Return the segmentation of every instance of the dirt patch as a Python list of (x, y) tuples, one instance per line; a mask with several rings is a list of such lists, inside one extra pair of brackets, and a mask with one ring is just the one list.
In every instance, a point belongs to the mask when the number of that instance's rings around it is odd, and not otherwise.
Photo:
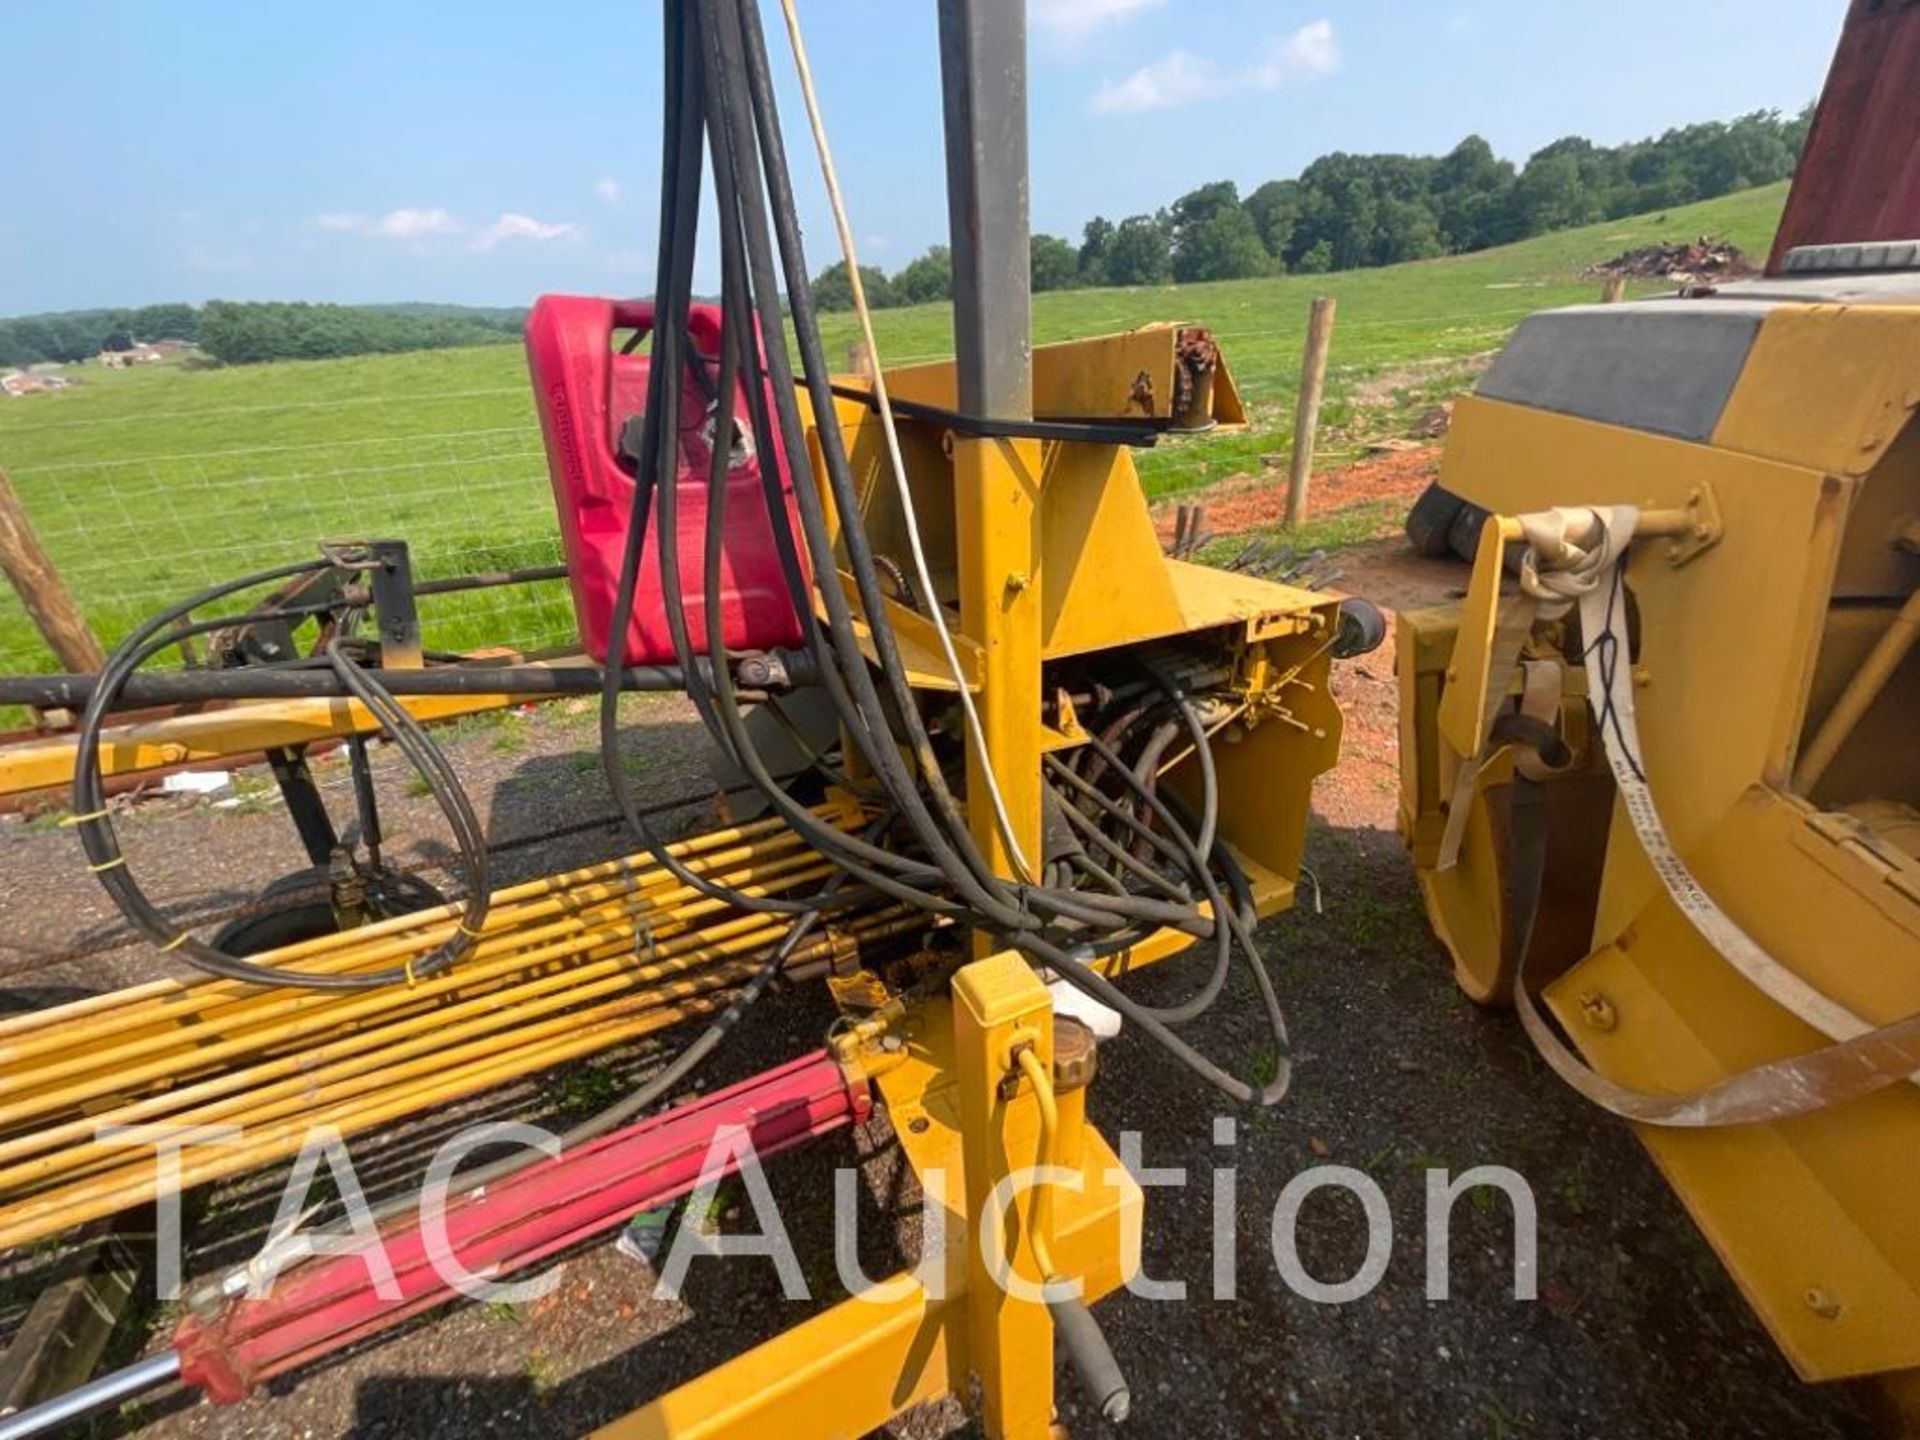
[[(1405, 508), (1437, 477), (1441, 452), (1439, 445), (1426, 445), (1379, 455), (1314, 476), (1308, 491), (1308, 517), (1321, 517), (1371, 504)], [(1276, 469), (1258, 477), (1237, 479), (1182, 498), (1182, 503), (1201, 505), (1205, 511), (1203, 529), (1218, 538), (1276, 525), (1285, 519), (1287, 491), (1284, 473)], [(1170, 501), (1156, 507), (1155, 522), (1164, 543), (1173, 538), (1179, 505)]]

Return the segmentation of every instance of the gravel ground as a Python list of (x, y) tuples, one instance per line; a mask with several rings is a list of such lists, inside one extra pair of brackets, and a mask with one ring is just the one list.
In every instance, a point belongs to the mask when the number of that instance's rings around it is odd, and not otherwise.
[[(1215, 1144), (1216, 1101), (1131, 1033), (1105, 1048), (1090, 1114), (1109, 1136), (1136, 1130), (1149, 1165), (1186, 1168), (1190, 1186), (1149, 1191), (1146, 1273), (1188, 1283), (1185, 1304), (1116, 1295), (1096, 1311), (1135, 1390), (1134, 1436), (1847, 1437), (1871, 1434), (1864, 1394), (1797, 1383), (1629, 1132), (1587, 1108), (1537, 1064), (1510, 1018), (1477, 1010), (1460, 996), (1430, 935), (1392, 821), (1395, 780), (1391, 653), (1344, 668), (1338, 690), (1350, 716), (1343, 768), (1319, 784), (1309, 854), (1322, 899), (1262, 927), (1263, 944), (1290, 1009), (1297, 1063), (1293, 1095), (1277, 1111), (1240, 1117), (1234, 1145)], [(883, 1117), (767, 1165), (814, 1299), (785, 1302), (766, 1260), (698, 1264), (680, 1302), (653, 1301), (651, 1272), (602, 1243), (567, 1258), (553, 1294), (523, 1307), (458, 1306), (289, 1378), (232, 1410), (167, 1394), (98, 1428), (147, 1440), (581, 1434), (835, 1300), (828, 1197), (836, 1167), (862, 1167), (861, 1263), (881, 1276), (916, 1253), (915, 1192)], [(125, 983), (156, 973), (143, 947), (110, 948), (100, 960), (56, 963), (66, 953), (114, 943), (118, 919), (77, 863), (74, 838), (47, 819), (0, 821), (0, 964), (37, 963), (35, 997), (63, 986)], [(206, 904), (233, 904), (301, 862), (284, 815), (247, 776), (239, 806), (170, 800), (133, 805), (124, 826), (135, 868), (155, 894)], [(451, 745), (500, 841), (593, 819), (609, 808), (591, 759), (592, 715), (560, 709), (465, 727)], [(1365, 1169), (1387, 1194), (1398, 1244), (1379, 1287), (1349, 1305), (1315, 1305), (1282, 1284), (1269, 1246), (1273, 1209), (1289, 1178), (1329, 1163)], [(512, 1114), (552, 1124), (594, 1104), (657, 1061), (642, 1049), (480, 1099), (353, 1152), (368, 1189), (401, 1183), (443, 1131), (480, 1115)], [(1451, 1300), (1424, 1296), (1426, 1171), (1503, 1164), (1526, 1176), (1538, 1205), (1539, 1299), (1514, 1301), (1508, 1208), (1463, 1200), (1454, 1214)], [(820, 994), (800, 989), (761, 1009), (703, 1079), (719, 1084), (815, 1045), (832, 1015)], [(680, 796), (706, 788), (704, 751), (684, 704), (654, 698), (635, 705), (647, 729), (642, 793)], [(188, 1261), (202, 1274), (247, 1254), (275, 1200), (276, 1175), (214, 1194)], [(1308, 1202), (1296, 1226), (1301, 1262), (1324, 1281), (1352, 1275), (1367, 1249), (1360, 1209), (1351, 1197), (1328, 1191)], [(1343, 555), (1347, 587), (1398, 603), (1460, 582), (1385, 545)], [(385, 755), (383, 793), (397, 859), (429, 867), (444, 859), (433, 802), (407, 793), (398, 755)], [(1203, 1038), (1210, 1053), (1245, 1072), (1274, 1060), (1249, 988), (1236, 981)], [(1213, 1169), (1236, 1165), (1237, 1296), (1212, 1294)], [(597, 829), (503, 856), (506, 880), (608, 854), (616, 833)], [(974, 1433), (951, 1403), (906, 1417), (888, 1433), (908, 1438)], [(1062, 1419), (1077, 1437), (1106, 1435), (1062, 1377)], [(1178, 964), (1138, 978), (1143, 995), (1176, 994), (1183, 983)], [(341, 814), (348, 810), (345, 765), (331, 761), (321, 775)], [(720, 1223), (747, 1220), (724, 1199)]]

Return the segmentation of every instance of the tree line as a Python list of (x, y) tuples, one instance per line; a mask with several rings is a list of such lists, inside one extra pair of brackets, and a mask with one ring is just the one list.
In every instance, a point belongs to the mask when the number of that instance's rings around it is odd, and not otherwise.
[(525, 310), (474, 310), (445, 306), (353, 306), (299, 302), (248, 302), (210, 301), (201, 312), (199, 342), (204, 352), (224, 364), (243, 364), (280, 360), (336, 358), (355, 355), (405, 352), (505, 342), (519, 339), (524, 328)]
[(428, 304), (354, 306), (292, 302), (239, 302), (215, 300), (199, 307), (177, 302), (129, 309), (94, 309), (0, 319), (0, 366), (22, 366), (46, 362), (69, 363), (92, 358), (104, 349), (126, 349), (134, 343), (169, 339), (196, 342), (207, 357), (230, 364), (410, 351), (512, 341), (521, 337), (526, 311), (522, 308), (486, 308)]
[[(1079, 244), (1045, 233), (1030, 237), (1033, 289), (1156, 285), (1365, 268), (1479, 250), (1558, 229), (1661, 210), (1780, 180), (1792, 174), (1810, 122), (1811, 106), (1791, 119), (1774, 110), (1671, 130), (1656, 138), (1608, 148), (1578, 137), (1556, 140), (1518, 166), (1495, 155), (1487, 140), (1471, 135), (1444, 156), (1328, 154), (1293, 179), (1269, 181), (1243, 196), (1232, 180), (1201, 185), (1155, 213), (1087, 221)], [(84, 360), (106, 348), (162, 339), (197, 341), (210, 358), (230, 364), (429, 349), (509, 341), (520, 336), (526, 311), (425, 304), (351, 306), (289, 302), (212, 301), (199, 308), (181, 303), (0, 318), (0, 367)], [(861, 276), (871, 304), (881, 308), (945, 301), (952, 295), (952, 261), (946, 246), (934, 246), (893, 275), (865, 266)], [(814, 280), (815, 305), (829, 311), (851, 309), (851, 288), (844, 264), (835, 264)]]
[[(1484, 138), (1471, 135), (1444, 156), (1330, 154), (1313, 162), (1296, 179), (1268, 181), (1243, 197), (1232, 180), (1204, 184), (1155, 213), (1088, 221), (1078, 246), (1058, 236), (1037, 233), (1030, 240), (1034, 291), (1087, 287), (1159, 285), (1368, 268), (1490, 248), (1560, 229), (1678, 206), (1781, 180), (1791, 175), (1804, 144), (1813, 108), (1789, 118), (1774, 110), (1674, 129), (1656, 138), (1608, 148), (1576, 136), (1558, 140), (1533, 154), (1523, 167), (1497, 156)], [(862, 267), (862, 285), (876, 309), (950, 299), (953, 263), (947, 246), (934, 246), (891, 277), (876, 267)], [(844, 262), (825, 269), (814, 283), (814, 301), (824, 311), (852, 309), (851, 285)]]
[(188, 304), (162, 304), (128, 309), (100, 309), (52, 313), (0, 320), (0, 366), (22, 366), (45, 362), (68, 363), (95, 356), (106, 348), (128, 348), (122, 341), (195, 340), (198, 335), (199, 312)]

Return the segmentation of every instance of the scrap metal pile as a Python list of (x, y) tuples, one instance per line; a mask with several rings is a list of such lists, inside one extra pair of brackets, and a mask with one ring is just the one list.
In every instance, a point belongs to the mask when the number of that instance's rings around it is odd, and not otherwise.
[(1590, 267), (1589, 275), (1666, 280), (1681, 284), (1706, 283), (1755, 275), (1759, 271), (1741, 249), (1722, 237), (1702, 236), (1692, 242), (1664, 242), (1629, 250), (1609, 260)]

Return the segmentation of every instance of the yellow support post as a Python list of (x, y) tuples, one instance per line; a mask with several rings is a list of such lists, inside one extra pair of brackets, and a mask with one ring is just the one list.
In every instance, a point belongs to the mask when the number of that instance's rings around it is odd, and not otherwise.
[[(1041, 644), (1042, 622), (1039, 521), (1042, 456), (1039, 442), (963, 438), (955, 441), (954, 456), (962, 629), (981, 646), (984, 678), (979, 704), (988, 755), (1006, 807), (1013, 839), (1029, 865), (1039, 865), (1041, 834)], [(1019, 871), (1002, 834), (989, 796), (987, 759), (973, 746), (968, 755), (967, 790), (970, 826), (976, 841), (996, 872), (1013, 878)], [(979, 937), (979, 958), (992, 952), (990, 937)]]
[[(968, 1404), (991, 1440), (1047, 1440), (1053, 1413), (1053, 1331), (1048, 1311), (1036, 1298), (1016, 1298), (988, 1260), (989, 1253), (1005, 1254), (1005, 1264), (1037, 1290), (1040, 1279), (1032, 1253), (1033, 1186), (1020, 1187), (1002, 1206), (994, 1194), (1007, 1177), (1037, 1165), (1041, 1117), (1031, 1088), (1018, 1083), (1017, 1051), (1030, 1045), (1045, 1065), (1052, 1064), (1052, 1010), (1048, 992), (1021, 957), (1007, 951), (965, 967), (953, 981), (954, 1060), (965, 1171), (965, 1210), (969, 1218), (966, 1264), (967, 1351), (971, 1365)], [(1001, 1246), (986, 1237), (986, 1227), (998, 1218)]]

